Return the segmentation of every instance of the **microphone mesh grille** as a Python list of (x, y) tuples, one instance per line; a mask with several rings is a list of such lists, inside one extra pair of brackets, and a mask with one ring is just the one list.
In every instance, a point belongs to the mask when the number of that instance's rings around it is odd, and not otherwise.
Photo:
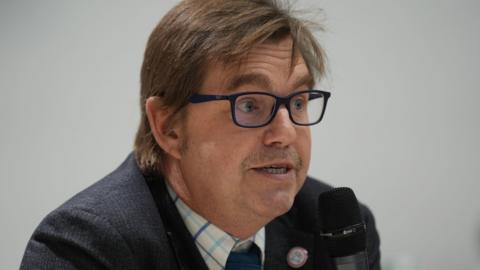
[[(353, 191), (349, 188), (344, 187), (342, 188), (336, 188), (323, 193), (319, 197), (318, 208), (322, 233), (328, 233), (333, 232), (362, 223), (363, 223), (358, 202)], [(332, 256), (337, 257), (351, 255), (357, 252), (364, 251), (366, 246), (366, 239), (365, 230), (342, 237), (332, 238), (327, 237), (326, 240), (329, 251)]]

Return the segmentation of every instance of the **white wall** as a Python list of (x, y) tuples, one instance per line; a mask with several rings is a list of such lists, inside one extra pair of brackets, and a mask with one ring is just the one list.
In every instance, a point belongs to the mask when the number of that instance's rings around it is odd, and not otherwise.
[[(375, 212), (382, 241), (383, 262), (386, 269), (477, 269), (480, 264), (480, 199), (475, 194), (480, 188), (480, 107), (479, 79), (480, 57), (477, 50), (480, 46), (480, 2), (472, 0), (370, 1), (302, 0), (298, 6), (323, 8), (327, 32), (318, 35), (329, 56), (331, 73), (325, 87), (332, 88), (333, 95), (324, 122), (314, 129), (314, 147), (311, 174), (339, 186), (350, 186)], [(0, 235), (0, 269), (17, 269), (29, 236), (42, 218), (50, 211), (74, 194), (106, 174), (119, 164), (131, 149), (139, 117), (138, 108), (139, 71), (146, 39), (157, 21), (177, 1), (122, 1), (0, 1), (0, 8)], [(412, 267), (392, 267), (404, 264)]]
[(353, 187), (359, 197), (374, 209), (381, 235), (385, 263), (392, 259), (399, 263), (410, 260), (420, 269), (480, 269), (480, 201), (478, 193), (480, 189), (480, 53), (480, 1), (347, 1), (322, 1), (326, 16), (327, 32), (325, 42), (330, 60), (334, 93), (328, 109), (324, 125), (317, 129), (317, 142), (315, 146), (313, 174), (338, 184)]

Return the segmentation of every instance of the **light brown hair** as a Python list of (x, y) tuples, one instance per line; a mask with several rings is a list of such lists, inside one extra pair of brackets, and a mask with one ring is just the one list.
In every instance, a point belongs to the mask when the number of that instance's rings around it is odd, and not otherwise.
[(145, 109), (145, 101), (152, 96), (161, 96), (163, 106), (179, 111), (188, 101), (188, 97), (196, 91), (202, 84), (207, 65), (212, 62), (229, 63), (233, 61), (242, 59), (253, 47), (267, 40), (279, 40), (289, 35), (293, 38), (292, 60), (298, 51), (304, 59), (313, 78), (318, 79), (325, 73), (325, 55), (312, 33), (307, 27), (306, 22), (294, 17), (287, 2), (271, 0), (184, 0), (177, 5), (167, 13), (154, 29), (148, 40), (141, 72), (141, 120), (135, 142), (135, 155), (141, 171), (145, 174), (159, 172), (162, 159), (165, 154), (156, 142), (150, 128)]

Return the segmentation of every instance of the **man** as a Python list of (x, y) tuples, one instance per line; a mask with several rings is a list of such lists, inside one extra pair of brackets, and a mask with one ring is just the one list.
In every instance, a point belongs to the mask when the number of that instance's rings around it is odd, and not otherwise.
[[(318, 233), (317, 196), (331, 187), (306, 177), (310, 159), (311, 139), (309, 126), (321, 122), (330, 93), (312, 89), (315, 83), (324, 73), (324, 53), (302, 21), (293, 17), (272, 0), (185, 0), (172, 9), (155, 28), (148, 41), (141, 76), (141, 103), (142, 117), (135, 144), (135, 152), (114, 172), (77, 195), (45, 218), (34, 233), (27, 248), (20, 268), (63, 269), (262, 269), (332, 269), (328, 253)], [(366, 224), (370, 269), (379, 269), (379, 241), (372, 215), (366, 207), (360, 206)]]

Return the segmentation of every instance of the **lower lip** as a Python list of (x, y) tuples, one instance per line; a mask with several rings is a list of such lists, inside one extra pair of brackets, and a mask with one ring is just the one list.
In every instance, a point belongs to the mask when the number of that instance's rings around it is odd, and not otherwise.
[(273, 173), (269, 173), (265, 171), (261, 170), (253, 169), (253, 171), (257, 174), (272, 180), (281, 181), (294, 180), (295, 178), (295, 174), (293, 169), (289, 169), (286, 173), (278, 174)]

